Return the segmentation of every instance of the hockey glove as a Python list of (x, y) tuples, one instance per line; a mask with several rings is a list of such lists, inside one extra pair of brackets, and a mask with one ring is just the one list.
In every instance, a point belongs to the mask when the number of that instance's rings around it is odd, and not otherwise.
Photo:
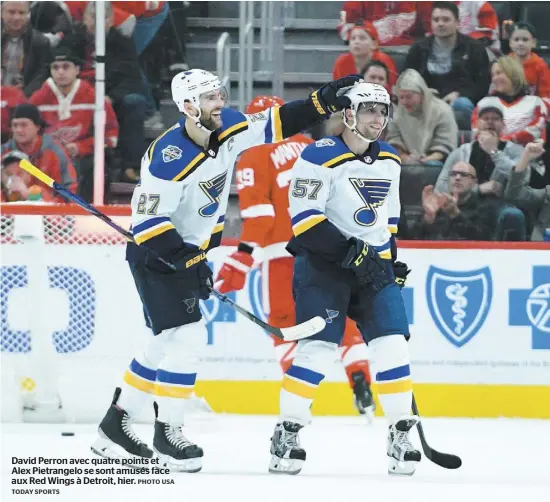
[(374, 247), (367, 244), (361, 240), (356, 238), (351, 238), (347, 241), (350, 245), (348, 252), (342, 263), (342, 267), (352, 270), (357, 277), (361, 286), (371, 285), (376, 292), (380, 291), (392, 282), (386, 273), (386, 265)]
[(309, 97), (319, 115), (327, 118), (332, 114), (350, 106), (351, 102), (349, 98), (343, 95), (351, 86), (363, 79), (358, 75), (352, 75), (330, 82), (324, 85), (317, 90), (311, 93)]
[(174, 271), (152, 256), (147, 257), (146, 265), (149, 269), (158, 273), (169, 275), (174, 274), (181, 281), (182, 289), (188, 292), (199, 299), (206, 300), (209, 298), (211, 289), (213, 285), (212, 277), (213, 275), (212, 271), (208, 265), (205, 251), (193, 247), (185, 246), (170, 257), (168, 261), (174, 265), (177, 270)]
[(406, 284), (407, 277), (411, 271), (408, 267), (406, 263), (397, 261), (393, 263), (393, 270), (395, 277), (395, 281), (402, 290)]
[(237, 251), (228, 256), (219, 272), (215, 282), (224, 281), (218, 287), (219, 292), (224, 293), (243, 289), (245, 284), (247, 274), (253, 265), (254, 260), (251, 255), (252, 249), (250, 246), (241, 243)]

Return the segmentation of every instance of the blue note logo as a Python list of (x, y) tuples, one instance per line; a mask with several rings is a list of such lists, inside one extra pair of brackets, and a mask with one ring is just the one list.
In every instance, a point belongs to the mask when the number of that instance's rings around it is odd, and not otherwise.
[(339, 310), (325, 309), (327, 313), (327, 318), (325, 318), (327, 324), (331, 324), (336, 317), (338, 317), (339, 313)]
[(462, 272), (446, 270), (431, 266), (427, 275), (426, 290), (428, 307), (431, 315), (441, 333), (456, 347), (461, 347), (471, 340), (479, 331), (486, 319), (492, 300), (492, 281), (490, 269), (486, 267), (476, 270)]
[(391, 180), (381, 179), (368, 179), (350, 178), (349, 180), (359, 196), (365, 205), (357, 210), (354, 215), (355, 221), (362, 226), (373, 226), (377, 220), (377, 207), (381, 206), (385, 201), (388, 195), (391, 184)]
[(198, 183), (200, 187), (208, 198), (209, 199), (209, 203), (199, 209), (199, 214), (204, 217), (210, 217), (215, 214), (219, 206), (221, 194), (225, 186), (227, 175), (227, 170), (225, 172), (207, 181)]
[(531, 328), (532, 341), (532, 348), (536, 350), (550, 350), (550, 267), (546, 266), (534, 266), (532, 273), (532, 281), (533, 287), (529, 289), (511, 289), (509, 295), (509, 324), (512, 326), (522, 326)]

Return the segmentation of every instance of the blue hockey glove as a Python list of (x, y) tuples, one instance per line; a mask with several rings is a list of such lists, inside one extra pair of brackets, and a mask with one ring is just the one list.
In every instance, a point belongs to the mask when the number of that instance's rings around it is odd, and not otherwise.
[(311, 93), (309, 97), (318, 113), (322, 116), (327, 118), (332, 114), (350, 106), (351, 102), (349, 98), (343, 95), (347, 89), (352, 87), (356, 83), (363, 79), (358, 75), (352, 75), (330, 82), (324, 85), (317, 90)]
[(406, 263), (397, 261), (393, 263), (393, 270), (395, 277), (395, 281), (402, 290), (406, 286), (407, 277), (411, 271), (408, 267)]
[(391, 283), (391, 281), (386, 271), (386, 265), (374, 247), (367, 244), (361, 240), (356, 238), (351, 238), (347, 241), (350, 245), (348, 252), (342, 263), (342, 267), (352, 270), (357, 277), (361, 286), (367, 285), (371, 285), (376, 292), (380, 291), (385, 287)]

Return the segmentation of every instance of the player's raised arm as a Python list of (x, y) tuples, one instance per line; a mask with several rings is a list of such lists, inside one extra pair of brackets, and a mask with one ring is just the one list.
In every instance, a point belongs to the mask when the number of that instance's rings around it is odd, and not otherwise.
[(271, 107), (257, 114), (245, 115), (248, 122), (249, 147), (264, 143), (272, 143), (277, 142), (301, 132), (319, 122), (329, 118), (331, 114), (340, 111), (349, 105), (349, 98), (341, 94), (343, 90), (352, 86), (362, 78), (352, 75), (326, 84), (310, 94), (307, 99), (291, 101), (279, 107)]

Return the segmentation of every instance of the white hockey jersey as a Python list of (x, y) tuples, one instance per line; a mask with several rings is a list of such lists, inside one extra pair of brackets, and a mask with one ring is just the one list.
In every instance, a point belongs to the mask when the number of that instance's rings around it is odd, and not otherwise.
[(401, 162), (397, 152), (387, 143), (377, 141), (371, 144), (369, 150), (361, 157), (351, 152), (342, 139), (336, 136), (322, 139), (304, 149), (292, 170), (292, 179), (289, 192), (290, 208), (294, 235), (298, 237), (327, 219), (338, 229), (345, 238), (356, 237), (375, 247), (383, 258), (391, 258), (390, 238), (392, 233), (396, 233), (400, 214), (399, 186)]
[(145, 243), (162, 255), (181, 244), (180, 238), (187, 243), (207, 250), (220, 244), (233, 170), (237, 157), (243, 150), (259, 144), (276, 142), (282, 140), (282, 128), (277, 107), (252, 115), (246, 115), (226, 107), (222, 112), (223, 127), (212, 133), (208, 149), (204, 150), (188, 137), (183, 126), (185, 118), (157, 138), (150, 146), (142, 159), (141, 168), (141, 181), (135, 188), (131, 202), (132, 212), (132, 231), (137, 244)]

